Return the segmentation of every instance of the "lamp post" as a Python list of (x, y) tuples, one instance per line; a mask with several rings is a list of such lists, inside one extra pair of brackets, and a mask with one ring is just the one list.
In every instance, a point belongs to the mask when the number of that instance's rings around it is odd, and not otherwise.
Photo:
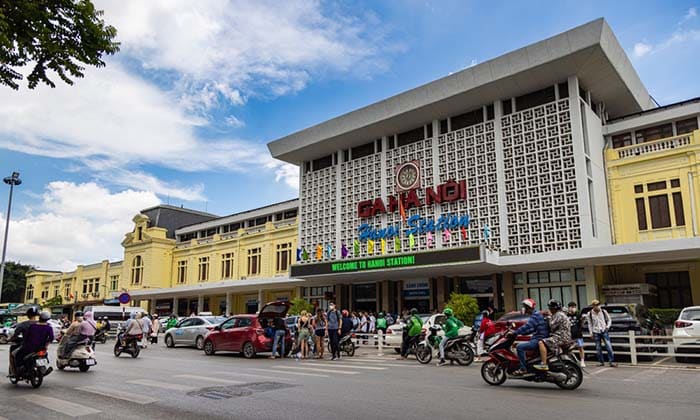
[(12, 200), (14, 186), (20, 185), (22, 181), (19, 177), (19, 172), (13, 172), (11, 176), (6, 177), (2, 180), (7, 184), (10, 185), (10, 190), (6, 220), (3, 244), (2, 257), (0, 267), (0, 302), (2, 302), (2, 289), (4, 276), (5, 262), (9, 225)]

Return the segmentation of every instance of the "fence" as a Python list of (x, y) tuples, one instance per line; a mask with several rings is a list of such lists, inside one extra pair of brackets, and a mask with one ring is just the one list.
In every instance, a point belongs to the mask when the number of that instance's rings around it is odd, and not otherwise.
[[(661, 335), (637, 335), (632, 329), (626, 334), (610, 335), (610, 343), (614, 351), (615, 355), (629, 355), (632, 365), (637, 365), (640, 358), (652, 359), (656, 357), (676, 357), (678, 361), (695, 361), (700, 362), (700, 336), (689, 336), (677, 337)], [(596, 345), (591, 336), (585, 336), (584, 347), (586, 354), (597, 354)], [(603, 351), (605, 354), (605, 348), (603, 344)], [(679, 354), (678, 350), (683, 350)]]

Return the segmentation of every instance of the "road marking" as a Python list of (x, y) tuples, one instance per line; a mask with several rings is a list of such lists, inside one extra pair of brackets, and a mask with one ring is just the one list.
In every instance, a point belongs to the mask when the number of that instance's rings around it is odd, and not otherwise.
[(605, 368), (599, 369), (591, 373), (591, 375), (596, 375), (603, 372), (614, 369), (610, 367), (607, 368)]
[[(305, 376), (320, 377), (327, 378), (330, 376), (329, 375), (309, 373), (295, 372), (288, 372), (270, 369), (253, 368), (249, 369), (252, 370), (272, 373), (279, 374), (294, 375), (301, 376)], [(270, 377), (260, 376), (263, 378), (268, 378)], [(272, 379), (279, 379), (277, 378), (269, 378)], [(253, 376), (255, 375), (250, 375)]]
[(667, 361), (672, 358), (672, 356), (668, 356), (663, 358), (658, 361), (655, 362), (651, 365), (658, 365)]
[(156, 381), (145, 379), (138, 379), (136, 380), (131, 380), (126, 382), (128, 383), (142, 385), (157, 388), (161, 388), (179, 391), (191, 391), (197, 388), (189, 386), (173, 383)]
[(314, 372), (332, 373), (336, 374), (349, 375), (355, 375), (360, 373), (360, 372), (340, 370), (330, 369), (326, 369), (296, 366), (278, 365), (273, 366), (282, 369), (302, 370), (306, 370)]
[(175, 378), (191, 379), (195, 380), (227, 384), (236, 385), (243, 384), (246, 382), (224, 379), (219, 378), (185, 374), (180, 375), (174, 375)]
[(101, 396), (123, 400), (136, 403), (141, 405), (153, 403), (159, 400), (150, 397), (138, 394), (129, 393), (112, 389), (103, 388), (87, 387), (76, 387), (75, 390), (96, 394)]
[(73, 403), (64, 400), (33, 394), (31, 395), (17, 397), (26, 401), (31, 404), (37, 405), (45, 408), (65, 415), (71, 417), (77, 417), (81, 416), (101, 413), (101, 411), (85, 406)]
[(344, 358), (341, 363), (351, 362), (354, 364), (365, 363), (367, 362), (387, 367), (419, 367), (422, 365), (415, 363), (386, 363), (389, 361), (372, 360), (368, 361), (364, 359), (354, 359)]
[(319, 363), (315, 365), (328, 366), (356, 369), (375, 370), (384, 370), (388, 369), (384, 367), (366, 366), (349, 365), (337, 364), (333, 362), (330, 362), (326, 363)]

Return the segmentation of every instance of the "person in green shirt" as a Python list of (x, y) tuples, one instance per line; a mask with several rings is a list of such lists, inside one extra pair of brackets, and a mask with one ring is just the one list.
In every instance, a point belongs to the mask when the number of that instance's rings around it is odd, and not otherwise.
[(460, 320), (455, 317), (452, 308), (446, 307), (443, 312), (446, 318), (443, 327), (445, 335), (443, 339), (440, 342), (439, 348), (440, 352), (440, 360), (437, 366), (441, 366), (445, 364), (445, 348), (447, 344), (450, 339), (455, 338), (459, 336), (459, 329), (463, 327), (464, 325)]
[(407, 329), (407, 333), (402, 345), (401, 359), (406, 359), (409, 350), (411, 346), (417, 342), (419, 338), (422, 331), (423, 322), (418, 315), (418, 311), (415, 307), (410, 310), (410, 316), (406, 324), (405, 329)]
[(387, 321), (384, 312), (379, 312), (378, 317), (376, 321), (376, 330), (378, 331), (382, 331), (383, 334), (386, 335), (387, 325)]
[(166, 326), (166, 330), (173, 328), (177, 325), (178, 321), (177, 316), (176, 318), (175, 314), (171, 314), (167, 321)]

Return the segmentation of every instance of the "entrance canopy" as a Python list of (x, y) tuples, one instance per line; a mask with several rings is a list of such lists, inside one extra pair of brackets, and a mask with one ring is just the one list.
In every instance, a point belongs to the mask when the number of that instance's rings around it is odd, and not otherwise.
[(202, 295), (211, 295), (224, 294), (228, 292), (234, 293), (257, 292), (261, 290), (270, 290), (277, 289), (281, 287), (288, 287), (303, 286), (304, 280), (285, 277), (274, 277), (274, 278), (243, 280), (229, 280), (213, 283), (206, 283), (168, 288), (152, 289), (141, 289), (128, 292), (132, 298), (136, 300), (147, 299), (161, 299)]

